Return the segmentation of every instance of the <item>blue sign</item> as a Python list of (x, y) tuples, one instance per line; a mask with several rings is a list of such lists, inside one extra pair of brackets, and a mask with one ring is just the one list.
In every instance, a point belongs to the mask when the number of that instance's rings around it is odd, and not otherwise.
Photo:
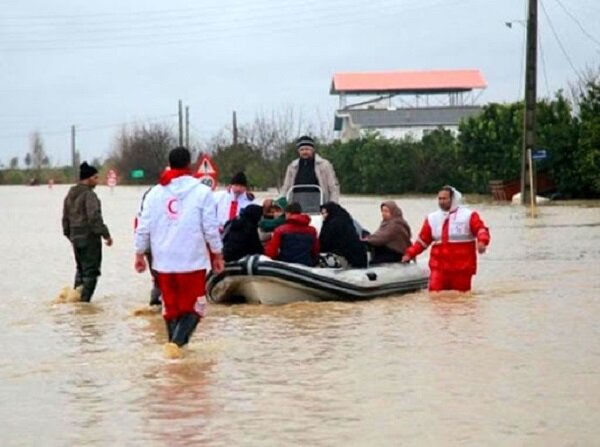
[(542, 160), (547, 158), (547, 150), (543, 149), (539, 149), (532, 151), (532, 159), (535, 160)]

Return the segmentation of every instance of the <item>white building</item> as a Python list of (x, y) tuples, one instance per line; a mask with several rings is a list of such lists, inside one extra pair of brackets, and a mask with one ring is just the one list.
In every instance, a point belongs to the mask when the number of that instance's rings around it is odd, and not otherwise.
[[(486, 86), (485, 80), (479, 70), (446, 70), (442, 71), (405, 71), (362, 73), (336, 73), (333, 78), (330, 93), (339, 96), (339, 106), (335, 118), (334, 129), (343, 141), (359, 137), (364, 131), (377, 131), (386, 137), (401, 138), (409, 135), (416, 139), (420, 139), (429, 132), (440, 127), (456, 132), (462, 119), (479, 114), (482, 108), (475, 103), (478, 97)], [(362, 97), (360, 102), (348, 104), (348, 96)], [(479, 94), (475, 95), (473, 91), (479, 89)]]

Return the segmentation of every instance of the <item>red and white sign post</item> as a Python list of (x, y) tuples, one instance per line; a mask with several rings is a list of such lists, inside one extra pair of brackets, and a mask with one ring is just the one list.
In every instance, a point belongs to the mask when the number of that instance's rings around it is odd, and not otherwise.
[(117, 173), (112, 169), (110, 169), (107, 174), (107, 186), (109, 186), (112, 192), (114, 187), (117, 185)]
[(218, 172), (216, 166), (212, 160), (208, 155), (204, 155), (200, 154), (195, 175), (196, 179), (197, 178), (204, 184), (211, 188), (213, 191), (216, 189), (218, 177)]

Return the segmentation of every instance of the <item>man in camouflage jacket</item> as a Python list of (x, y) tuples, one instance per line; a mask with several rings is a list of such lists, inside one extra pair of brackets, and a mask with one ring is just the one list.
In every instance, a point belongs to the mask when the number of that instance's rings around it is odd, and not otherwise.
[(101, 239), (103, 238), (107, 246), (111, 246), (113, 242), (108, 229), (103, 220), (100, 201), (93, 190), (98, 183), (98, 170), (85, 162), (80, 165), (80, 182), (76, 185), (71, 187), (64, 201), (62, 223), (63, 233), (70, 241), (73, 247), (76, 264), (76, 272), (74, 284), (74, 288), (81, 288), (81, 301), (90, 302), (96, 287), (102, 260), (102, 246)]

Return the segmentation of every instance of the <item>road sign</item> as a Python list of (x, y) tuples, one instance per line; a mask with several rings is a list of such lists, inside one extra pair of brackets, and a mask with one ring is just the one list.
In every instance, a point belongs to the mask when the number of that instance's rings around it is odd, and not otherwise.
[(130, 175), (132, 179), (140, 179), (144, 178), (144, 174), (145, 174), (143, 169), (135, 169), (130, 171)]
[(198, 177), (199, 181), (209, 187), (213, 190), (216, 188), (216, 182), (214, 178), (212, 176), (208, 175), (202, 175)]
[(202, 183), (208, 186), (213, 190), (215, 190), (217, 185), (218, 173), (216, 166), (208, 155), (201, 155), (197, 164), (197, 169), (195, 175)]
[(113, 187), (117, 185), (117, 174), (115, 170), (111, 169), (107, 172), (107, 185), (112, 188)]
[(535, 160), (542, 160), (547, 158), (547, 150), (543, 149), (537, 149), (532, 152), (532, 159)]
[(203, 155), (198, 164), (197, 174), (217, 175), (217, 171), (211, 159), (207, 155)]

